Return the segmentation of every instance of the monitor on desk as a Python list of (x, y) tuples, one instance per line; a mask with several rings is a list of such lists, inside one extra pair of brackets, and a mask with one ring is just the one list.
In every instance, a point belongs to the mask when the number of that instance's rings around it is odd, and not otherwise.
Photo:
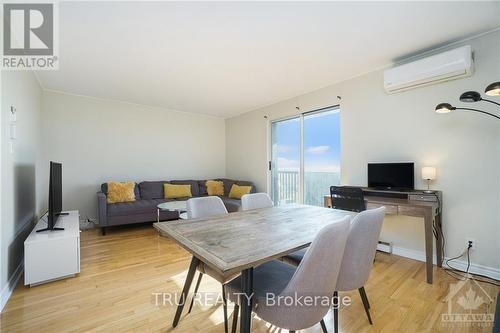
[(414, 163), (368, 163), (368, 187), (371, 188), (381, 190), (414, 190)]

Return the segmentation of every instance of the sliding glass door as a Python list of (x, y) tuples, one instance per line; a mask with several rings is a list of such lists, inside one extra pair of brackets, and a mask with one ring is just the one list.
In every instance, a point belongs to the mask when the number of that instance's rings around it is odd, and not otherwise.
[(300, 203), (300, 176), (301, 145), (301, 121), (299, 116), (294, 118), (273, 122), (271, 127), (272, 135), (272, 158), (271, 162), (272, 192), (274, 204)]
[(329, 186), (340, 184), (340, 114), (338, 106), (307, 113), (296, 117), (273, 122), (271, 128), (272, 139), (271, 178), (272, 195), (275, 204), (300, 203), (323, 206), (323, 196), (329, 193)]
[(303, 137), (304, 155), (303, 169), (304, 181), (304, 204), (323, 206), (323, 198), (325, 194), (329, 194), (329, 189), (331, 185), (340, 185), (340, 113), (338, 107), (320, 112), (305, 114), (303, 117)]

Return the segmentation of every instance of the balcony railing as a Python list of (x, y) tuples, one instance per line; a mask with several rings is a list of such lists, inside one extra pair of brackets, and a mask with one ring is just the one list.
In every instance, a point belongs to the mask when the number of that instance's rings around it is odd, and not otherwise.
[(289, 171), (279, 171), (275, 173), (275, 179), (273, 179), (273, 198), (276, 204), (299, 203), (299, 191), (300, 181), (299, 172)]
[[(340, 172), (305, 172), (304, 177), (304, 203), (310, 205), (323, 206), (323, 196), (329, 193), (330, 186), (340, 184)], [(273, 199), (276, 204), (299, 203), (300, 180), (300, 176), (298, 171), (278, 171), (273, 174)]]

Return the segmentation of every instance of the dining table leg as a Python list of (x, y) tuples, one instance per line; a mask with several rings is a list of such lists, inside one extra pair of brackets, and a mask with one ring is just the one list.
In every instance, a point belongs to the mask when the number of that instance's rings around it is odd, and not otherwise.
[(186, 300), (188, 294), (197, 268), (199, 264), (199, 259), (193, 256), (191, 262), (181, 295), (177, 308), (173, 322), (172, 327), (176, 327), (180, 319)]
[(240, 307), (241, 311), (240, 330), (241, 333), (250, 333), (251, 329), (251, 322), (253, 295), (253, 268), (249, 268), (242, 271), (241, 278), (241, 284)]

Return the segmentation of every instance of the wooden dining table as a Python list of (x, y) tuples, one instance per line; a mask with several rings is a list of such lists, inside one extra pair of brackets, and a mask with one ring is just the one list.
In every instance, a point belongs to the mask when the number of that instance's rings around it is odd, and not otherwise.
[(326, 225), (340, 220), (346, 216), (354, 216), (358, 213), (327, 208), (304, 205), (292, 204), (233, 213), (204, 219), (181, 220), (155, 223), (154, 226), (161, 235), (169, 237), (193, 255), (177, 310), (174, 318), (173, 327), (177, 325), (186, 299), (198, 265), (202, 262), (207, 265), (220, 275), (228, 277), (237, 273), (241, 273), (240, 319), (240, 332), (249, 333), (251, 329), (251, 322), (253, 283), (253, 269), (261, 264), (309, 246), (321, 228)]

